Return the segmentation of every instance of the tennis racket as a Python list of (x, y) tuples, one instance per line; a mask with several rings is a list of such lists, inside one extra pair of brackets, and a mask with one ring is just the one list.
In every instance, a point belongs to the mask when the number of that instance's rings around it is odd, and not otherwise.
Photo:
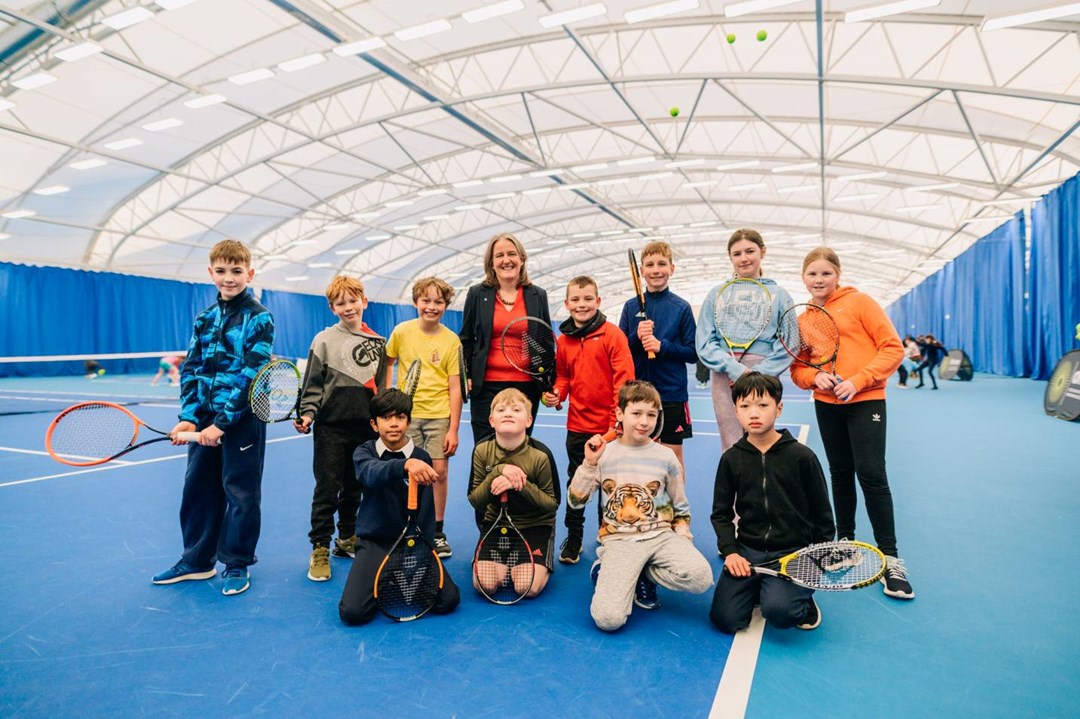
[(291, 420), (300, 420), (301, 374), (296, 365), (286, 360), (274, 360), (263, 367), (256, 375), (249, 388), (249, 403), (254, 416), (265, 423), (273, 423)]
[[(149, 426), (129, 410), (115, 403), (93, 401), (74, 404), (57, 415), (48, 427), (45, 438), (45, 447), (50, 457), (56, 461), (66, 465), (82, 467), (104, 464), (146, 445), (171, 439), (168, 433)], [(191, 442), (198, 442), (199, 432), (179, 432), (176, 438)], [(139, 434), (141, 427), (159, 435), (139, 442)]]
[(376, 575), (374, 594), (379, 608), (387, 617), (400, 622), (415, 620), (427, 613), (435, 603), (444, 583), (444, 570), (435, 550), (417, 524), (418, 490), (415, 480), (410, 477), (407, 498), (407, 520), (405, 528), (380, 565)]
[(414, 359), (410, 364), (403, 378), (400, 383), (403, 391), (411, 397), (413, 397), (417, 391), (422, 369), (422, 364), (420, 359)]
[[(503, 355), (514, 368), (536, 379), (543, 391), (550, 392), (554, 391), (555, 375), (556, 343), (554, 332), (549, 324), (540, 319), (526, 316), (513, 320), (505, 328), (500, 339), (500, 345)], [(557, 410), (563, 408), (560, 401), (556, 406)]]
[(467, 373), (467, 369), (463, 349), (459, 348), (458, 356), (459, 381), (460, 385), (461, 395), (463, 403), (468, 401), (469, 397)]
[[(730, 354), (739, 362), (769, 324), (773, 314), (771, 293), (763, 284), (755, 280), (746, 278), (736, 278), (725, 283), (717, 294), (714, 306), (714, 322), (718, 333), (724, 341)], [(741, 350), (737, 357), (736, 350)]]
[[(635, 314), (639, 321), (647, 319), (645, 308), (645, 295), (643, 289), (639, 268), (635, 253), (632, 249), (628, 250), (629, 264), (633, 283), (638, 302), (638, 312)], [(647, 355), (650, 360), (655, 359), (656, 355), (653, 351), (648, 351)]]
[(884, 573), (886, 564), (885, 556), (875, 547), (856, 541), (842, 540), (811, 545), (785, 556), (762, 565), (751, 565), (751, 570), (755, 573), (778, 577), (803, 587), (824, 591), (845, 591), (863, 588), (878, 582)]
[(508, 493), (504, 492), (499, 496), (500, 510), (494, 523), (478, 542), (473, 565), (475, 583), (482, 595), (495, 604), (510, 605), (522, 600), (531, 589), (535, 575), (535, 563), (531, 548), (508, 514)]
[[(838, 383), (843, 380), (834, 372), (839, 348), (839, 330), (833, 317), (822, 307), (812, 304), (795, 304), (780, 317), (778, 337), (786, 351), (796, 360), (805, 365), (831, 373)], [(824, 368), (828, 363), (829, 369)]]
[[(613, 441), (624, 435), (624, 429), (623, 422), (617, 421), (614, 427), (604, 434), (602, 438), (605, 444)], [(656, 425), (650, 435), (651, 441), (658, 441), (664, 426), (664, 414), (662, 408), (658, 413)], [(589, 447), (595, 452), (600, 446), (589, 441)]]

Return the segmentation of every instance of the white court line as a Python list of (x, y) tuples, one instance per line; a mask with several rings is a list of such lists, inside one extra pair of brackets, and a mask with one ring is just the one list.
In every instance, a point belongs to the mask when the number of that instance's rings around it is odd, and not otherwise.
[(755, 609), (748, 627), (736, 633), (719, 683), (709, 715), (709, 719), (742, 719), (745, 715), (765, 624), (759, 609)]
[[(15, 481), (0, 483), (1, 488), (84, 474), (89, 473), (113, 470), (184, 458), (187, 456), (186, 452), (182, 454), (172, 455), (134, 462), (123, 462), (117, 461), (96, 467)], [(299, 439), (311, 438), (309, 435), (300, 435), (293, 437), (285, 437), (267, 440), (266, 444), (271, 444)], [(35, 453), (27, 450), (21, 450), (30, 453)]]
[[(16, 453), (46, 456), (50, 456), (47, 451), (35, 450), (31, 450), (0, 446), (0, 451), (4, 451)], [(129, 461), (119, 460), (113, 460), (116, 464), (124, 465), (133, 464)], [(78, 459), (87, 459), (89, 458), (76, 455), (65, 455), (65, 457), (72, 457)]]
[[(84, 398), (115, 397), (145, 399), (151, 400), (156, 399), (171, 399), (166, 395), (125, 394), (111, 393), (102, 393), (87, 389), (86, 393), (67, 391), (32, 390), (28, 391), (33, 395), (80, 395), (84, 399), (67, 399), (55, 401), (69, 401), (73, 402), (88, 401)], [(48, 401), (48, 397), (40, 397), (12, 396), (8, 393), (16, 392), (27, 393), (26, 389), (19, 390), (0, 388), (0, 397), (7, 399), (35, 399), (41, 401)]]

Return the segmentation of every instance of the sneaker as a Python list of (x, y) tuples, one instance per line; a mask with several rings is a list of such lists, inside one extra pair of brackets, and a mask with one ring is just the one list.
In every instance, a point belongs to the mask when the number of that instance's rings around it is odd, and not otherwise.
[(343, 539), (339, 537), (334, 539), (334, 546), (332, 552), (333, 556), (345, 558), (355, 558), (355, 547), (356, 537), (353, 535)]
[(813, 598), (811, 598), (805, 615), (801, 622), (797, 624), (797, 628), (808, 631), (816, 629), (820, 626), (821, 620), (821, 613), (819, 608)]
[(864, 555), (854, 547), (850, 548), (841, 548), (832, 552), (827, 556), (823, 558), (821, 568), (826, 572), (838, 572), (846, 569), (853, 568), (861, 564), (864, 559)]
[(445, 534), (441, 532), (436, 532), (433, 543), (437, 556), (442, 559), (449, 558), (452, 556), (452, 549), (448, 542)]
[(601, 559), (596, 559), (593, 563), (590, 569), (590, 578), (595, 587), (596, 583), (597, 584), (601, 566)]
[(886, 571), (880, 581), (884, 586), (884, 594), (895, 598), (909, 600), (915, 597), (914, 591), (907, 578), (907, 571), (904, 560), (890, 556), (886, 556)]
[(197, 568), (185, 561), (181, 560), (171, 568), (159, 573), (152, 578), (153, 583), (159, 585), (165, 585), (192, 580), (204, 580), (214, 577), (216, 573), (216, 568), (214, 567), (204, 570)]
[(230, 565), (222, 573), (224, 583), (222, 593), (227, 596), (239, 594), (247, 590), (250, 585), (250, 576), (246, 567)]
[(637, 582), (635, 590), (634, 604), (642, 609), (651, 610), (658, 609), (660, 606), (657, 590), (657, 585), (652, 580), (648, 578), (645, 570), (643, 570)]
[(331, 569), (329, 559), (329, 548), (321, 546), (314, 547), (310, 557), (307, 576), (310, 580), (318, 582), (328, 581), (331, 577)]
[(559, 562), (567, 564), (577, 564), (580, 560), (582, 541), (581, 537), (576, 535), (569, 535), (560, 547)]

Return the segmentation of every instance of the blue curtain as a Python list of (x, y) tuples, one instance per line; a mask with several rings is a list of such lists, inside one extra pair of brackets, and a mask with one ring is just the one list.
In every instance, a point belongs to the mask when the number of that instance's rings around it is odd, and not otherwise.
[(889, 307), (888, 312), (900, 336), (931, 333), (950, 349), (962, 349), (967, 352), (976, 371), (1023, 377), (1027, 372), (1023, 342), (1024, 312), (1024, 217), (1019, 212), (1014, 220), (993, 231)]
[(1080, 240), (1080, 173), (1050, 193), (1032, 209), (1032, 231), (1029, 276), (1029, 320), (1026, 332), (1030, 355), (1030, 373), (1033, 378), (1047, 379), (1061, 356), (1070, 350), (1080, 348)]
[[(37, 356), (169, 351), (186, 349), (195, 315), (215, 302), (216, 292), (212, 284), (179, 282), (119, 274), (0, 263), (0, 356)], [(286, 357), (305, 358), (313, 335), (336, 322), (324, 296), (265, 290), (260, 300), (275, 315), (275, 353)], [(377, 332), (387, 337), (399, 322), (417, 318), (414, 306), (372, 302), (363, 318)], [(83, 372), (81, 361), (40, 363), (0, 363), (0, 376), (71, 375)], [(109, 373), (153, 372), (157, 365), (157, 358), (134, 360), (102, 360)], [(447, 311), (443, 323), (456, 333), (461, 327), (461, 311)]]

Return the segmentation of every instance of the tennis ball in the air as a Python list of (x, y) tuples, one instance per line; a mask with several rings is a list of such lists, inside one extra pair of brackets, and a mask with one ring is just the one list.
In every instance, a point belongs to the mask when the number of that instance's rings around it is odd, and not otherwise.
[(727, 34), (726, 39), (729, 44), (734, 44), (736, 40), (736, 36), (735, 33), (731, 33)]
[(675, 107), (670, 108), (669, 112), (672, 117), (676, 117), (680, 114), (680, 110), (677, 106)]
[(766, 40), (768, 36), (767, 30), (762, 29), (757, 32), (756, 37), (759, 42), (762, 42)]

